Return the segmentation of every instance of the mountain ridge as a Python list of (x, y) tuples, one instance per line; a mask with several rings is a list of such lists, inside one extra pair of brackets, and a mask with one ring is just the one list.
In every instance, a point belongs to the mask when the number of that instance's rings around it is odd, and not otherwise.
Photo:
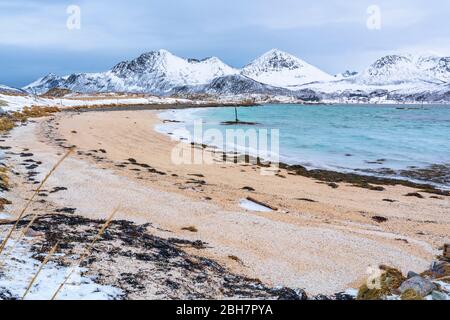
[(53, 88), (58, 87), (84, 93), (108, 92), (150, 93), (159, 95), (203, 93), (210, 93), (218, 95), (241, 95), (258, 94), (295, 96), (297, 91), (311, 90), (324, 99), (353, 99), (358, 96), (369, 100), (375, 97), (387, 99), (391, 96), (400, 101), (402, 96), (411, 97), (425, 96), (433, 102), (440, 97), (447, 99), (448, 84), (450, 80), (450, 57), (401, 55), (395, 54), (381, 57), (361, 72), (346, 72), (336, 75), (331, 75), (297, 57), (278, 49), (273, 49), (265, 53), (240, 69), (231, 67), (215, 56), (202, 59), (181, 58), (163, 49), (144, 53), (134, 59), (120, 62), (107, 71), (98, 73), (77, 73), (65, 76), (50, 74), (33, 82), (22, 89), (35, 94), (41, 94)]

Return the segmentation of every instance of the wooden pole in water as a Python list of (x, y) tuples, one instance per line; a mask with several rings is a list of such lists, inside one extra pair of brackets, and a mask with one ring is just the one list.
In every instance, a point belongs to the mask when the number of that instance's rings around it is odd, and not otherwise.
[(237, 124), (239, 122), (238, 117), (237, 108), (235, 105), (235, 120)]

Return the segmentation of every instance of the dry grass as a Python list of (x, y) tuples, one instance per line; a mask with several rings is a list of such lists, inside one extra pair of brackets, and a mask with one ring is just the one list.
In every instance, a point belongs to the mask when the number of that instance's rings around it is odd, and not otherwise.
[(419, 293), (418, 293), (413, 289), (406, 289), (401, 295), (401, 300), (423, 300)]
[(380, 268), (383, 272), (379, 280), (380, 282), (380, 288), (369, 288), (366, 283), (360, 287), (358, 293), (357, 300), (380, 300), (389, 295), (398, 293), (398, 289), (401, 285), (406, 279), (400, 271), (394, 268), (382, 265)]
[[(20, 213), (16, 221), (7, 234), (0, 247), (0, 255), (1, 255), (5, 247), (12, 235), (12, 234), (17, 227), (20, 221), (23, 217), (25, 213), (34, 199), (39, 193), (43, 186), (49, 178), (60, 165), (73, 151), (73, 149), (70, 149), (53, 167), (41, 182)], [(18, 243), (22, 236), (21, 234), (20, 238), (14, 243)]]
[(357, 296), (357, 300), (382, 300), (384, 296), (383, 292), (381, 289), (371, 288), (368, 287), (366, 283), (359, 288)]
[(9, 172), (7, 167), (1, 166), (0, 169), (0, 184), (5, 188), (7, 188), (9, 185), (9, 179), (8, 172)]
[(60, 111), (59, 107), (51, 106), (33, 106), (29, 107), (25, 107), (19, 112), (14, 112), (9, 115), (5, 115), (0, 117), (0, 132), (5, 132), (10, 130), (14, 128), (17, 122), (24, 122), (28, 120), (28, 118), (35, 118), (47, 116)]
[(47, 116), (60, 111), (59, 107), (53, 106), (38, 106), (34, 105), (30, 107), (24, 107), (21, 112), (16, 112), (12, 113), (12, 118), (16, 120), (17, 121), (25, 121), (29, 118), (35, 118)]
[(0, 132), (3, 132), (8, 131), (14, 128), (15, 124), (15, 121), (8, 117), (0, 117)]

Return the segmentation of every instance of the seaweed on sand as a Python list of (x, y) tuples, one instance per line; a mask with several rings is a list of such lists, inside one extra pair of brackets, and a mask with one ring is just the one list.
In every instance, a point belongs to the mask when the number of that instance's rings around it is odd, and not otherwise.
[[(303, 291), (294, 295), (297, 291), (286, 288), (271, 288), (260, 281), (232, 273), (215, 261), (188, 253), (184, 249), (198, 250), (197, 242), (179, 239), (164, 239), (149, 233), (151, 225), (137, 225), (127, 220), (113, 220), (105, 232), (98, 240), (88, 259), (83, 260), (82, 267), (87, 269), (85, 275), (95, 275), (97, 283), (109, 285), (123, 289), (125, 299), (136, 299), (155, 296), (168, 299), (213, 299), (229, 297), (233, 298), (262, 299), (301, 298), (306, 296)], [(48, 214), (38, 216), (32, 227), (34, 231), (42, 233), (44, 237), (33, 242), (33, 250), (37, 259), (42, 259), (42, 253), (48, 253), (53, 246), (59, 242), (58, 254), (54, 256), (53, 261), (63, 266), (72, 265), (74, 261), (97, 234), (100, 226), (106, 221), (85, 218), (80, 216), (60, 214)], [(29, 223), (29, 215), (19, 222), (18, 228), (23, 228)]]
[(315, 179), (322, 182), (333, 183), (348, 183), (354, 186), (375, 191), (382, 191), (385, 189), (381, 186), (390, 186), (401, 185), (421, 190), (421, 192), (425, 192), (433, 194), (437, 194), (443, 196), (450, 196), (450, 191), (442, 190), (432, 185), (417, 183), (406, 180), (387, 178), (383, 178), (375, 176), (370, 176), (351, 173), (345, 173), (319, 169), (309, 170), (300, 165), (290, 165), (280, 162), (279, 167), (286, 170), (290, 173)]

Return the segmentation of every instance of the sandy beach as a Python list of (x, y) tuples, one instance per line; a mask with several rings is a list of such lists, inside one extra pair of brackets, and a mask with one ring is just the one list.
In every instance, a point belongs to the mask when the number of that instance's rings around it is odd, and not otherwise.
[[(50, 117), (37, 119), (15, 129), (2, 138), (1, 146), (12, 148), (5, 151), (7, 164), (17, 173), (10, 176), (11, 190), (4, 195), (14, 204), (6, 206), (6, 212), (14, 217), (36, 186), (24, 162), (26, 152), (29, 159), (39, 163), (36, 179), (40, 180), (72, 145), (76, 146), (75, 151), (50, 178), (44, 189), (64, 188), (62, 192), (47, 193), (32, 205), (31, 210), (49, 212), (62, 207), (78, 215), (89, 218), (104, 218), (117, 206), (121, 207), (118, 218), (152, 225), (152, 233), (164, 239), (175, 237), (192, 241), (200, 240), (208, 244), (204, 249), (187, 248), (187, 252), (214, 260), (234, 273), (260, 280), (267, 285), (301, 288), (312, 294), (332, 294), (351, 288), (356, 288), (367, 278), (367, 267), (384, 264), (399, 268), (404, 272), (425, 270), (442, 245), (450, 241), (450, 197), (422, 193), (423, 198), (404, 196), (419, 190), (404, 186), (384, 186), (384, 191), (368, 190), (340, 182), (337, 188), (311, 178), (290, 174), (284, 169), (276, 176), (263, 176), (256, 165), (222, 163), (218, 161), (211, 165), (176, 165), (171, 160), (171, 152), (178, 142), (153, 130), (161, 122), (155, 110), (62, 112)], [(255, 212), (246, 210), (239, 206), (240, 200), (249, 196), (277, 208), (271, 212)], [(385, 221), (381, 222), (373, 217), (384, 217)]]

